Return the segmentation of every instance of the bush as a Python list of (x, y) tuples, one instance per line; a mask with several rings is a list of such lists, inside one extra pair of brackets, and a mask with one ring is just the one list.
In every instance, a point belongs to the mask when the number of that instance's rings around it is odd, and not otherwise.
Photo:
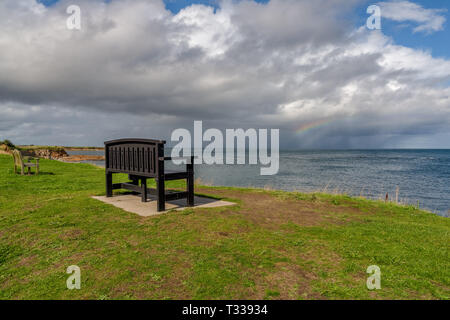
[(17, 148), (15, 146), (10, 140), (6, 139), (2, 141), (0, 141), (0, 145), (3, 144), (7, 146), (8, 146), (9, 149), (13, 149)]

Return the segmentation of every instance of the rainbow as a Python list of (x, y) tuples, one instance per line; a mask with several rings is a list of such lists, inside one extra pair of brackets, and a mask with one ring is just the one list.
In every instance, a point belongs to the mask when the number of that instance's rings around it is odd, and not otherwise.
[(298, 134), (301, 134), (316, 128), (325, 126), (326, 125), (334, 121), (332, 120), (334, 119), (326, 118), (324, 119), (318, 120), (311, 122), (307, 123), (303, 125), (294, 131)]

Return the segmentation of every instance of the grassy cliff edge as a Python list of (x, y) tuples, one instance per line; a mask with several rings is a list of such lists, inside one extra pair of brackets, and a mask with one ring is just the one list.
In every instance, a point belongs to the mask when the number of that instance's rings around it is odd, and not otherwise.
[[(450, 220), (413, 207), (344, 196), (233, 188), (197, 186), (195, 192), (236, 202), (238, 206), (212, 209), (190, 209), (180, 212), (173, 212), (150, 218), (144, 218), (92, 199), (92, 195), (104, 194), (104, 170), (87, 164), (71, 164), (41, 159), (41, 176), (21, 176), (13, 174), (12, 159), (6, 155), (0, 155), (0, 299), (240, 299), (450, 299)], [(67, 290), (66, 285), (66, 267), (76, 265), (81, 268), (82, 290)], [(372, 264), (381, 268), (381, 290), (369, 291), (366, 286), (367, 268)], [(174, 188), (183, 186), (173, 183)]]

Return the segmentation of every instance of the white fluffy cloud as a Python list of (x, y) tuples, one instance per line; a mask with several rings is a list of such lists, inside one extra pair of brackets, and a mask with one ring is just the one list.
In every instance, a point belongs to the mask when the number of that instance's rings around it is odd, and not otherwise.
[[(250, 127), (281, 128), (283, 147), (360, 147), (411, 146), (449, 147), (450, 124), (450, 60), (432, 58), (431, 53), (400, 46), (380, 32), (354, 28), (342, 19), (359, 1), (337, 0), (273, 0), (266, 4), (259, 4), (252, 1), (224, 1), (216, 13), (209, 7), (201, 5), (187, 7), (175, 15), (166, 10), (162, 1), (126, 0), (107, 3), (100, 1), (76, 1), (82, 11), (82, 31), (66, 30), (66, 7), (74, 1), (62, 1), (49, 9), (31, 0), (2, 0), (0, 4), (0, 136), (22, 143), (97, 144), (110, 138), (130, 136), (169, 138), (171, 130), (181, 127), (191, 128), (193, 120), (203, 120), (206, 126), (223, 128)], [(327, 119), (327, 125), (304, 134), (295, 134), (296, 130), (308, 123)]]
[(427, 9), (415, 3), (408, 1), (392, 1), (390, 2), (381, 2), (378, 4), (382, 10), (382, 17), (388, 19), (400, 22), (407, 21), (419, 24), (412, 30), (415, 32), (426, 32), (428, 33), (442, 30), (446, 19), (443, 13), (447, 10), (439, 9)]

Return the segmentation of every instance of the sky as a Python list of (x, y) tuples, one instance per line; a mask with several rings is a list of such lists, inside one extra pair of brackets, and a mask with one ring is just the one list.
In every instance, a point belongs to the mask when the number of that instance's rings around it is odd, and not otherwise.
[[(450, 50), (449, 3), (445, 0), (390, 0), (378, 1), (356, 0), (276, 0), (264, 1), (242, 0), (182, 0), (58, 0), (1, 0), (0, 5), (0, 140), (7, 138), (18, 144), (102, 145), (105, 140), (128, 137), (170, 139), (171, 132), (178, 128), (192, 129), (194, 120), (202, 120), (204, 128), (255, 128), (280, 129), (280, 144), (283, 149), (362, 148), (450, 148)], [(65, 24), (69, 16), (65, 10), (74, 3), (81, 8), (81, 30), (69, 30)], [(370, 30), (366, 24), (370, 4), (381, 8), (381, 30)]]

